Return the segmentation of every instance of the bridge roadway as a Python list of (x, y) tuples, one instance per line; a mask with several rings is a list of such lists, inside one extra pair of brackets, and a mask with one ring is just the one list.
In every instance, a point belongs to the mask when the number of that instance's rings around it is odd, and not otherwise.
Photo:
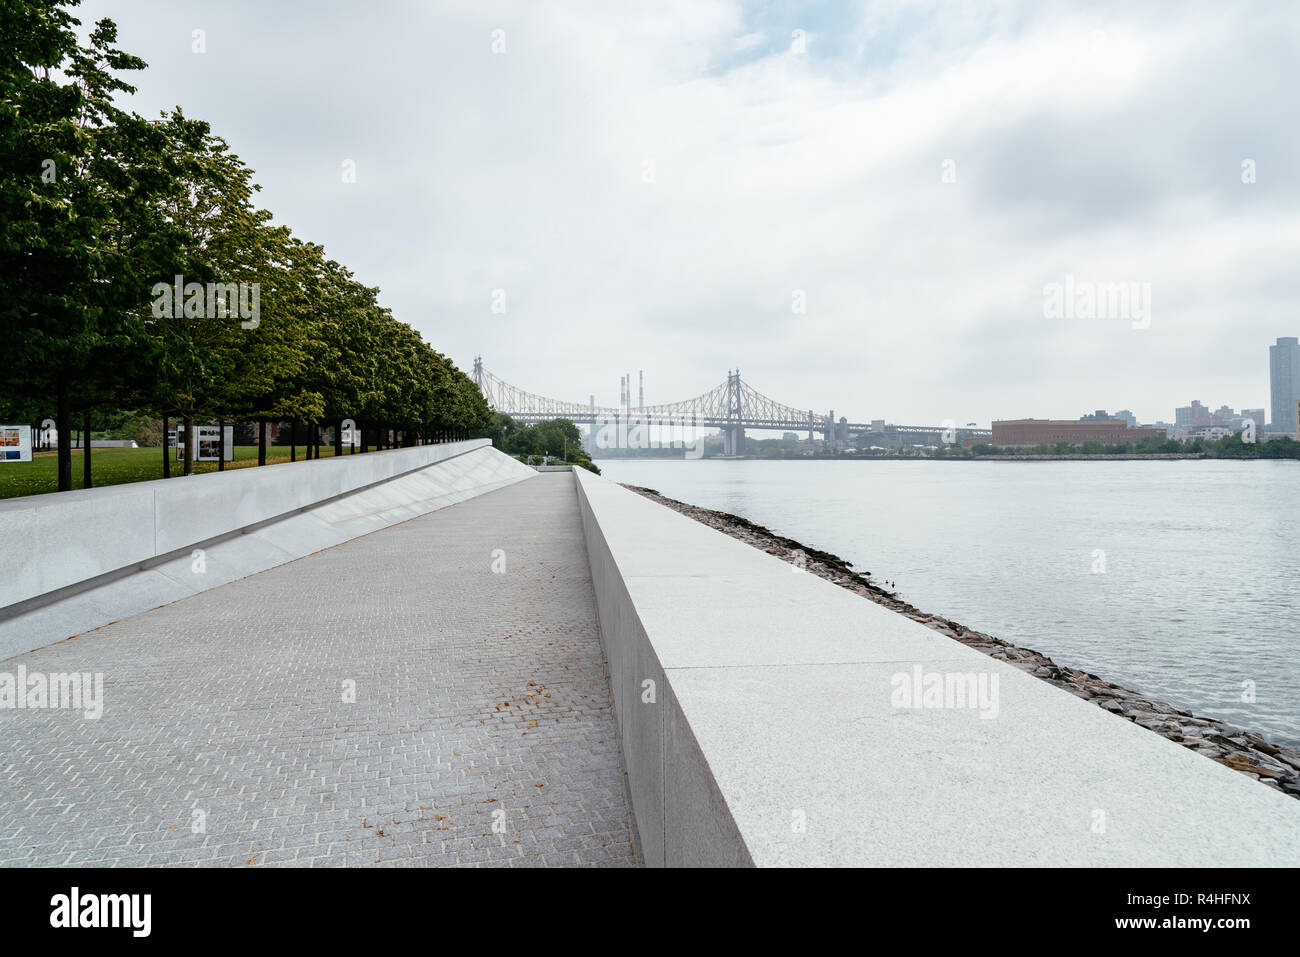
[[(475, 866), (632, 865), (638, 863), (572, 473), (548, 473), (68, 640), (0, 662), (0, 672), (103, 672), (104, 712), (97, 721), (68, 710), (0, 710), (0, 865), (237, 866)], [(355, 704), (343, 700), (346, 681), (355, 681)]]
[[(596, 426), (611, 426), (633, 427), (638, 425), (679, 428), (720, 429), (739, 427), (748, 430), (805, 432), (809, 431), (826, 433), (828, 420), (824, 417), (815, 418), (814, 422), (749, 418), (738, 420), (715, 416), (670, 415), (652, 412), (643, 413), (634, 408), (627, 412), (616, 413), (600, 412), (504, 412), (518, 422), (537, 423), (563, 418), (578, 424)], [(912, 426), (887, 424), (884, 428), (885, 434), (928, 435), (948, 431), (950, 426)], [(967, 437), (991, 438), (992, 430), (964, 426), (950, 428), (958, 440)], [(850, 434), (873, 434), (874, 430), (870, 423), (836, 423)]]

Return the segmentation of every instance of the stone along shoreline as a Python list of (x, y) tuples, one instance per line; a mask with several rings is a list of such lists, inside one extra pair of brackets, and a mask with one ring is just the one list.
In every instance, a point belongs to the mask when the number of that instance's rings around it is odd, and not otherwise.
[(1203, 718), (1081, 670), (1059, 666), (1049, 657), (1031, 649), (1023, 648), (942, 617), (919, 610), (871, 580), (870, 573), (856, 572), (848, 561), (780, 535), (734, 514), (694, 506), (664, 496), (655, 490), (624, 483), (624, 487), (786, 561), (796, 561), (807, 571), (856, 593), (992, 657), (1008, 663), (1092, 703), (1291, 796), (1300, 798), (1300, 749), (1274, 745), (1257, 735), (1216, 719)]

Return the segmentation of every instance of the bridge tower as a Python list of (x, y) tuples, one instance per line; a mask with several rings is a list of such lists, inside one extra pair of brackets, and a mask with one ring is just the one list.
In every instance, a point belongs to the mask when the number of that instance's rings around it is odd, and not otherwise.
[(481, 356), (475, 356), (473, 368), (473, 380), (481, 393), (483, 390), (483, 365)]
[(743, 404), (740, 374), (740, 369), (729, 371), (727, 389), (727, 425), (724, 431), (724, 454), (728, 456), (739, 456), (744, 454)]

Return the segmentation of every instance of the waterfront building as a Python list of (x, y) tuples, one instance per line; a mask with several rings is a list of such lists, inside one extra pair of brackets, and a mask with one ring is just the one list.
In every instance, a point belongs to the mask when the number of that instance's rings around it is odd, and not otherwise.
[(1086, 442), (1098, 442), (1102, 444), (1134, 443), (1151, 438), (1165, 439), (1165, 430), (1156, 428), (1130, 428), (1126, 422), (1118, 419), (1043, 420), (1029, 419), (996, 421), (992, 423), (992, 445), (1004, 447), (1031, 447), (1042, 444), (1054, 445), (1064, 441), (1078, 446)]
[(1218, 440), (1235, 434), (1241, 429), (1216, 425), (1206, 425), (1187, 430), (1183, 438), (1201, 438), (1211, 441)]
[(1300, 400), (1300, 337), (1279, 337), (1274, 345), (1269, 347), (1270, 375), (1271, 422), (1269, 431), (1294, 436), (1297, 432), (1297, 404)]

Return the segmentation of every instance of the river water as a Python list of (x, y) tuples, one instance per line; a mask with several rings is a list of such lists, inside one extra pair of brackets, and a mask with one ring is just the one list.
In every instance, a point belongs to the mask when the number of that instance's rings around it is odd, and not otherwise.
[(1282, 743), (1300, 746), (1300, 461), (1061, 461), (1057, 462), (660, 460), (600, 460), (606, 478), (653, 488), (674, 499), (743, 516), (802, 543), (837, 554), (880, 581), (893, 582), (903, 598), (917, 606), (1169, 702), (1204, 717), (1217, 717)]

